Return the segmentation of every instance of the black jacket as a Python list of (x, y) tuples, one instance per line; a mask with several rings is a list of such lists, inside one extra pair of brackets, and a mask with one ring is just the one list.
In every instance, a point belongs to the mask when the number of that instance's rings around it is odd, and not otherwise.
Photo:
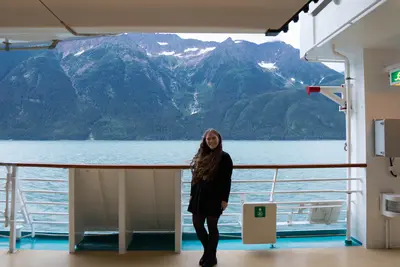
[(220, 216), (222, 213), (221, 202), (224, 201), (228, 202), (231, 188), (231, 179), (233, 168), (233, 163), (231, 158), (229, 154), (224, 151), (217, 170), (212, 179), (206, 181), (202, 180), (196, 184), (192, 184), (191, 189), (191, 199), (188, 207), (188, 211), (194, 214), (199, 214), (205, 216)]

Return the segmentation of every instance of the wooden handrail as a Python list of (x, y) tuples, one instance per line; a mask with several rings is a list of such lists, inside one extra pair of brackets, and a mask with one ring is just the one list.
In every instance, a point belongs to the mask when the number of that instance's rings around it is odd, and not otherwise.
[[(191, 167), (188, 165), (150, 165), (129, 165), (107, 164), (64, 164), (42, 163), (6, 163), (0, 162), (0, 166), (32, 167), (35, 168), (62, 168), (67, 169), (71, 168), (94, 169), (188, 169)], [(358, 163), (348, 164), (344, 163), (342, 164), (300, 164), (266, 165), (252, 165), (254, 164), (248, 165), (245, 164), (241, 165), (234, 165), (234, 169), (311, 169), (334, 168), (363, 168), (367, 167), (367, 163)]]

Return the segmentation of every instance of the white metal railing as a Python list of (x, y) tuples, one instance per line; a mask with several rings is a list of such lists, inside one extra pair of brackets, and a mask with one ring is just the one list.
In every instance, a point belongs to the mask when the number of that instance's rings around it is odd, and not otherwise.
[[(231, 192), (231, 195), (238, 195), (242, 198), (240, 202), (230, 202), (228, 206), (241, 206), (246, 200), (247, 196), (252, 195), (256, 195), (269, 196), (272, 202), (276, 194), (296, 194), (319, 193), (341, 193), (350, 194), (360, 192), (360, 190), (338, 190), (334, 189), (314, 190), (277, 191), (275, 191), (276, 183), (292, 183), (296, 182), (307, 183), (311, 182), (354, 181), (361, 181), (361, 178), (326, 178), (304, 179), (292, 179), (278, 180), (278, 170), (276, 168), (273, 180), (232, 180), (232, 184), (248, 183), (272, 183), (271, 191), (253, 191)], [(68, 212), (39, 212), (29, 211), (28, 205), (45, 205), (68, 206), (68, 202), (40, 201), (26, 201), (26, 195), (34, 193), (45, 194), (60, 194), (67, 195), (69, 191), (45, 190), (40, 190), (22, 189), (18, 188), (21, 202), (21, 213), (24, 209), (24, 219), (17, 222), (26, 224), (30, 226), (32, 232), (32, 236), (35, 236), (35, 224), (63, 224), (67, 225), (69, 221), (54, 221), (46, 220), (40, 221), (32, 219), (32, 215), (44, 215), (67, 216)], [(309, 222), (292, 222), (292, 216), (298, 214), (307, 214), (311, 208), (324, 208), (343, 207), (345, 200), (318, 200), (316, 201), (287, 201), (283, 202), (275, 201), (279, 210), (292, 210), (289, 212), (277, 212), (278, 215), (289, 215), (288, 223), (278, 223), (278, 225), (306, 224)], [(25, 182), (42, 182), (69, 183), (67, 179), (51, 179), (29, 178), (22, 178), (18, 181)], [(225, 213), (221, 216), (238, 216), (236, 223), (221, 223), (222, 226), (240, 226), (241, 213)], [(337, 203), (330, 205), (316, 205), (324, 202)], [(182, 191), (182, 195), (189, 195), (189, 192)], [(190, 181), (182, 181), (182, 184), (190, 184)], [(188, 202), (182, 202), (182, 206), (187, 206)], [(184, 218), (192, 215), (183, 213)], [(0, 178), (0, 181), (6, 181), (8, 178)], [(6, 203), (7, 200), (0, 200), (0, 203)], [(0, 192), (6, 192), (6, 189), (0, 189)], [(190, 226), (190, 224), (184, 224), (184, 226)], [(9, 207), (6, 204), (6, 209)]]
[[(275, 187), (276, 183), (311, 182), (334, 181), (361, 180), (358, 178), (345, 178), (297, 179), (277, 180), (275, 171), (274, 180), (233, 180), (231, 184), (244, 183), (272, 183), (273, 185), (270, 191), (253, 191), (231, 192), (231, 195), (240, 195), (241, 199), (241, 202), (230, 202), (229, 206), (241, 206), (248, 195), (257, 195), (270, 196), (270, 201), (274, 198), (275, 194), (295, 194), (318, 193), (352, 193), (361, 192), (358, 190), (336, 190), (332, 189), (320, 190), (307, 190), (285, 191), (275, 191)], [(32, 219), (32, 215), (40, 215), (67, 216), (68, 212), (45, 212), (29, 211), (28, 205), (43, 205), (47, 206), (51, 205), (62, 206), (68, 206), (68, 202), (31, 201), (26, 201), (26, 195), (31, 193), (50, 194), (68, 194), (68, 191), (44, 190), (27, 190), (17, 189), (20, 191), (21, 207), (20, 213), (24, 210), (24, 220), (18, 222), (29, 225), (33, 236), (35, 236), (35, 224), (63, 224), (67, 225), (69, 221), (54, 221), (46, 220), (40, 221)], [(345, 200), (320, 200), (316, 201), (289, 201), (283, 202), (275, 201), (275, 202), (280, 210), (292, 210), (289, 212), (278, 212), (277, 215), (288, 215), (288, 219), (286, 225), (301, 224), (305, 224), (309, 222), (293, 222), (292, 217), (297, 214), (307, 214), (311, 208), (324, 208), (343, 207)], [(28, 179), (19, 179), (20, 181), (31, 182), (44, 182), (67, 183), (67, 180), (55, 179), (34, 179), (30, 178)], [(221, 223), (222, 226), (235, 225), (240, 226), (241, 213), (224, 213), (223, 216), (237, 216), (237, 222), (227, 224)], [(320, 205), (323, 202), (336, 203), (331, 205)], [(189, 193), (183, 191), (181, 195), (189, 195)], [(182, 184), (188, 184), (191, 182), (183, 181)], [(192, 216), (189, 214), (183, 214), (184, 217)], [(0, 200), (0, 203), (6, 203), (6, 200)], [(183, 202), (182, 205), (187, 206), (188, 202)], [(0, 180), (6, 180), (6, 178), (0, 178)], [(0, 191), (6, 191), (6, 189), (0, 189)], [(278, 223), (278, 225), (282, 225), (286, 223)], [(189, 226), (188, 224), (184, 224), (184, 226)], [(319, 205), (312, 205), (318, 203)], [(342, 222), (346, 221), (338, 221)]]
[[(284, 165), (276, 167), (265, 165), (265, 168), (258, 166), (241, 166), (236, 169), (265, 169), (274, 170), (274, 174), (272, 180), (252, 180), (248, 179), (236, 180), (232, 179), (232, 185), (239, 184), (244, 184), (267, 183), (271, 184), (271, 190), (267, 191), (231, 191), (231, 195), (240, 197), (240, 202), (230, 201), (229, 206), (240, 206), (247, 200), (248, 196), (254, 195), (269, 196), (269, 201), (276, 203), (278, 207), (278, 215), (288, 216), (286, 222), (279, 222), (278, 225), (300, 225), (309, 224), (309, 221), (294, 221), (293, 216), (308, 214), (312, 208), (341, 208), (346, 207), (340, 211), (346, 213), (346, 218), (350, 218), (349, 214), (350, 210), (347, 208), (351, 203), (351, 197), (346, 200), (327, 200), (287, 201), (275, 201), (275, 195), (304, 194), (321, 194), (336, 193), (349, 195), (362, 192), (359, 190), (353, 190), (351, 187), (344, 190), (330, 189), (329, 188), (316, 190), (298, 190), (276, 191), (276, 185), (282, 183), (303, 183), (357, 181), (362, 181), (362, 178), (326, 178), (292, 179), (279, 179), (279, 170), (284, 169), (290, 169), (290, 165)], [(0, 212), (0, 216), (3, 215), (4, 219), (0, 219), (6, 227), (10, 227), (10, 237), (16, 235), (16, 230), (11, 227), (14, 221), (19, 224), (23, 224), (29, 226), (31, 230), (31, 236), (34, 237), (36, 230), (35, 226), (44, 224), (49, 225), (68, 225), (69, 221), (42, 219), (44, 220), (34, 220), (32, 215), (68, 216), (68, 212), (36, 211), (31, 210), (32, 206), (63, 206), (68, 207), (68, 202), (64, 201), (41, 200), (28, 200), (27, 196), (34, 194), (45, 194), (68, 195), (68, 191), (56, 190), (46, 190), (46, 186), (26, 189), (21, 188), (19, 182), (28, 182), (31, 184), (48, 183), (65, 183), (67, 188), (68, 179), (17, 178), (16, 172), (18, 167), (14, 165), (7, 165), (7, 174), (5, 178), (0, 178), (0, 186), (4, 182), (4, 187), (0, 188), (0, 192), (5, 192), (5, 199), (0, 199), (0, 203), (6, 203), (4, 212)], [(228, 212), (221, 215), (224, 217), (236, 217), (233, 223), (220, 223), (221, 226), (241, 226), (241, 212)], [(356, 164), (346, 165), (335, 167), (338, 168), (365, 167), (363, 164)], [(182, 180), (182, 189), (185, 185), (190, 184), (190, 181)], [(350, 220), (339, 220), (338, 223), (343, 223), (350, 224)], [(304, 165), (303, 169), (313, 169), (312, 165)], [(181, 213), (182, 218), (192, 216), (189, 214)], [(191, 193), (182, 190), (182, 197)], [(20, 204), (18, 208), (15, 206), (17, 202), (18, 197)], [(16, 219), (18, 214), (22, 215), (22, 219)], [(326, 165), (315, 168), (330, 168)], [(183, 222), (182, 226), (192, 226)], [(183, 169), (187, 169), (187, 165), (179, 168)], [(303, 166), (294, 165), (298, 169)], [(49, 166), (39, 166), (37, 167), (44, 168)], [(187, 202), (180, 203), (186, 206)], [(16, 246), (10, 244), (10, 248)], [(179, 167), (174, 166), (175, 169)], [(9, 205), (11, 202), (11, 209)]]
[[(17, 202), (19, 207), (16, 212), (16, 214), (22, 214), (22, 219), (16, 220), (20, 228), (23, 224), (30, 228), (31, 232), (30, 236), (35, 237), (36, 231), (35, 225), (68, 225), (68, 221), (36, 220), (33, 219), (33, 215), (69, 216), (67, 212), (57, 212), (35, 211), (31, 211), (30, 206), (63, 206), (68, 207), (68, 202), (44, 201), (27, 201), (27, 195), (38, 193), (39, 194), (56, 194), (67, 195), (68, 191), (37, 189), (22, 189), (20, 185), (21, 182), (36, 183), (64, 183), (67, 188), (68, 179), (53, 179), (31, 178), (18, 178), (18, 182), (16, 188), (16, 196), (19, 200)], [(11, 166), (7, 166), (7, 178), (0, 178), (0, 182), (5, 181), (4, 187), (0, 188), (0, 192), (5, 192), (5, 199), (0, 199), (0, 203), (5, 203), (5, 211), (0, 213), (5, 218), (0, 219), (0, 223), (4, 223), (5, 227), (9, 229), (9, 221), (10, 223), (9, 214), (9, 198), (11, 191), (11, 181), (12, 177), (11, 170)]]
[[(303, 215), (309, 213), (310, 209), (317, 208), (341, 208), (346, 204), (346, 200), (328, 200), (306, 201), (283, 201), (285, 202), (274, 201), (276, 194), (297, 194), (320, 193), (324, 194), (329, 193), (339, 193), (346, 194), (361, 193), (361, 190), (338, 190), (334, 189), (308, 190), (282, 191), (276, 191), (276, 183), (302, 183), (325, 182), (356, 181), (362, 181), (362, 178), (323, 178), (301, 179), (288, 179), (280, 180), (278, 179), (279, 169), (275, 168), (272, 180), (232, 180), (232, 184), (249, 183), (272, 183), (270, 191), (255, 191), (231, 192), (230, 195), (240, 195), (241, 201), (239, 202), (230, 202), (228, 206), (241, 206), (246, 200), (248, 195), (258, 195), (269, 196), (269, 201), (277, 204), (278, 210), (291, 210), (288, 212), (278, 211), (276, 215), (287, 215), (288, 217), (287, 222), (277, 222), (277, 225), (285, 225), (289, 226), (294, 225), (305, 225), (311, 223), (308, 221), (293, 221), (293, 215)], [(223, 213), (221, 217), (237, 217), (235, 223), (218, 223), (222, 226), (241, 226), (242, 213), (235, 212), (237, 213)], [(182, 217), (191, 217), (192, 214), (182, 213)], [(337, 223), (351, 223), (346, 220), (338, 220)], [(183, 190), (181, 195), (189, 195), (191, 193)], [(350, 212), (346, 205), (346, 208), (341, 210), (341, 212)], [(191, 182), (182, 180), (182, 184), (191, 184)], [(182, 202), (182, 206), (187, 206), (188, 202)], [(334, 203), (332, 204), (319, 205), (322, 203)], [(183, 226), (193, 226), (190, 224), (183, 224)]]

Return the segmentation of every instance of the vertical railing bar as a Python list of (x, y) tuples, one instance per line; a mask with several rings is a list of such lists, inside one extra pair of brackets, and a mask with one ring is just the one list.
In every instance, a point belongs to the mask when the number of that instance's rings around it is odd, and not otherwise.
[(184, 220), (182, 209), (182, 188), (183, 170), (181, 169), (175, 173), (174, 181), (175, 199), (175, 252), (177, 253), (181, 253), (182, 249), (182, 244), (183, 222), (183, 218)]
[(7, 174), (5, 188), (6, 199), (4, 216), (5, 218), (5, 227), (7, 228), (9, 225), (9, 193), (11, 178), (11, 170), (12, 170), (11, 166), (6, 166), (7, 172)]
[(15, 253), (16, 251), (16, 222), (17, 224), (16, 217), (16, 207), (17, 185), (18, 180), (17, 177), (17, 167), (13, 165), (12, 169), (11, 182), (12, 182), (11, 199), (11, 206), (10, 223), (10, 227), (9, 248), (9, 253)]
[(26, 222), (27, 223), (30, 225), (31, 231), (31, 236), (33, 237), (35, 236), (35, 232), (31, 217), (30, 218), (31, 214), (30, 214), (26, 204), (26, 200), (25, 196), (21, 193), (20, 184), (18, 183), (17, 191), (19, 198), (21, 202), (21, 211)]
[(241, 229), (241, 233), (243, 233), (243, 223), (242, 225), (243, 219), (243, 205), (246, 201), (246, 194), (241, 194), (240, 197), (242, 206), (242, 210), (241, 211), (239, 216), (238, 214), (238, 223), (240, 224), (242, 231)]
[(279, 171), (278, 167), (276, 170), (275, 168), (275, 171), (272, 184), (270, 196), (270, 202), (273, 202), (274, 200), (274, 196), (276, 184), (277, 179), (278, 175), (278, 169)]

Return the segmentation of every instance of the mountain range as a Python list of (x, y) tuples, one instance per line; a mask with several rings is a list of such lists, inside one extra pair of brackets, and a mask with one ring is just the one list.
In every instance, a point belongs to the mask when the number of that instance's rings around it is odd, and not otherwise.
[(0, 139), (49, 140), (84, 140), (88, 139), (105, 140), (172, 140), (199, 139), (206, 128), (214, 128), (220, 131), (225, 139), (254, 140), (345, 139), (345, 116), (338, 111), (337, 105), (319, 94), (306, 95), (306, 85), (341, 85), (344, 80), (343, 74), (335, 71), (320, 63), (303, 61), (298, 50), (283, 42), (268, 42), (261, 44), (228, 39), (223, 42), (207, 42), (191, 39), (183, 39), (174, 34), (147, 34), (124, 34), (116, 36), (61, 42), (55, 49), (38, 51), (13, 51), (0, 53), (0, 132)]

